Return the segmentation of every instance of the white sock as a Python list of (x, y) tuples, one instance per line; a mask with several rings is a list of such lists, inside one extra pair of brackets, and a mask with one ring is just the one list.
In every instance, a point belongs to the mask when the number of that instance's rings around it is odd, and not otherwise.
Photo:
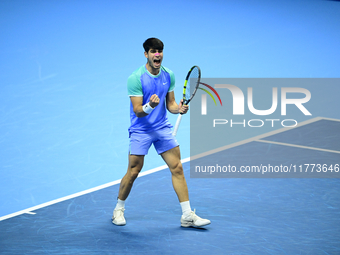
[(191, 211), (190, 202), (188, 201), (184, 201), (186, 202), (181, 202), (180, 204), (182, 208), (182, 212), (184, 217), (190, 215)]
[(116, 207), (114, 208), (117, 209), (124, 208), (125, 206), (125, 200), (121, 200), (118, 198)]

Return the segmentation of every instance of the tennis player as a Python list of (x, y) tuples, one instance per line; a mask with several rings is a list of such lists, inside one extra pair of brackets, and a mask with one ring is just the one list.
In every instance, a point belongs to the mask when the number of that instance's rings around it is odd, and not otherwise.
[(116, 225), (125, 225), (126, 221), (124, 217), (125, 203), (135, 180), (143, 167), (144, 157), (148, 152), (149, 148), (153, 144), (157, 152), (161, 156), (168, 166), (172, 175), (172, 183), (180, 203), (182, 209), (181, 226), (186, 227), (201, 227), (210, 224), (210, 220), (199, 218), (191, 208), (189, 200), (188, 190), (180, 158), (180, 151), (178, 142), (172, 134), (171, 125), (167, 118), (167, 110), (174, 114), (185, 114), (188, 110), (188, 106), (183, 104), (183, 99), (177, 105), (174, 94), (175, 80), (173, 72), (162, 65), (163, 55), (163, 42), (156, 38), (148, 38), (143, 45), (145, 51), (144, 54), (148, 62), (136, 70), (132, 74), (128, 79), (127, 87), (129, 96), (131, 101), (130, 108), (130, 113), (131, 125), (129, 129), (130, 140), (129, 153), (129, 162), (127, 172), (121, 181), (119, 191), (117, 204), (113, 212), (112, 222)]

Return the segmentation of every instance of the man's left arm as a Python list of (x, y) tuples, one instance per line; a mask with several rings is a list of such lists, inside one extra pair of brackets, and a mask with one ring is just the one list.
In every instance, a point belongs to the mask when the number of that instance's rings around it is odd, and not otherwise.
[(189, 105), (183, 105), (183, 98), (178, 105), (175, 100), (175, 98), (174, 91), (170, 91), (172, 92), (168, 92), (166, 98), (166, 104), (168, 111), (174, 114), (182, 113), (183, 114), (187, 113), (189, 107), (187, 106)]

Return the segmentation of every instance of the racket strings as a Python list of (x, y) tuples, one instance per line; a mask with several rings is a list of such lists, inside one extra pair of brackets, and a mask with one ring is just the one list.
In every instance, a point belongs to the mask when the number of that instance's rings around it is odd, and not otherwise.
[(189, 77), (188, 76), (188, 81), (186, 87), (185, 97), (185, 101), (189, 101), (193, 96), (195, 91), (196, 91), (199, 84), (200, 72), (198, 68), (196, 67), (194, 67), (191, 71)]

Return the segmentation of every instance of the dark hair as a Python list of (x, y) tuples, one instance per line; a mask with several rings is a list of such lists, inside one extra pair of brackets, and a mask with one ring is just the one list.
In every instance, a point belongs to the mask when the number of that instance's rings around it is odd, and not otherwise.
[(145, 52), (149, 52), (150, 49), (161, 50), (163, 50), (164, 46), (163, 42), (160, 40), (156, 38), (148, 38), (143, 44), (143, 45)]

